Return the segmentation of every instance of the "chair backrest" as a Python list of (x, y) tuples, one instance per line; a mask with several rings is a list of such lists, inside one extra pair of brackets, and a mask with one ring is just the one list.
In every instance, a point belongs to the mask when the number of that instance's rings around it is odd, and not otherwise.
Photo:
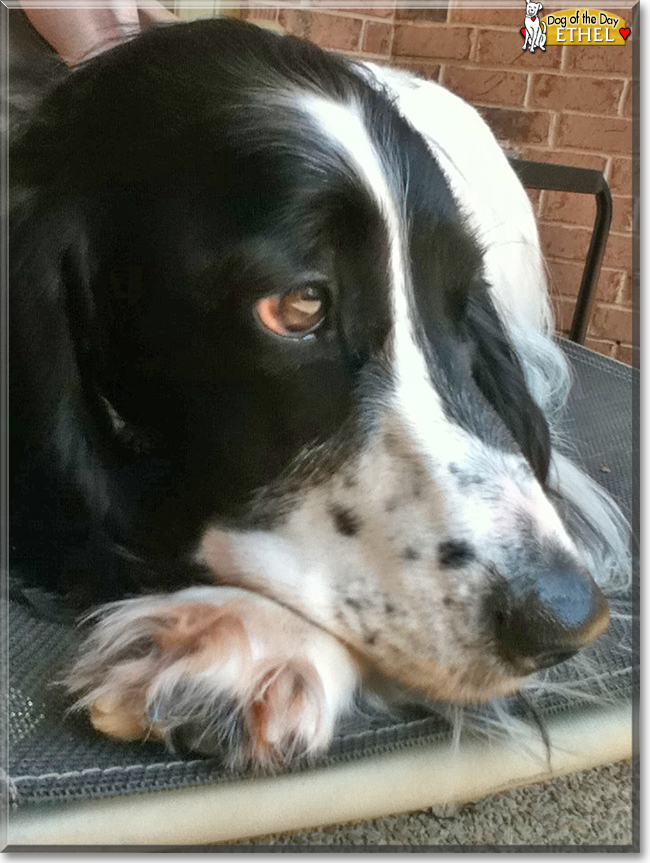
[(595, 295), (595, 291), (611, 225), (612, 213), (612, 199), (610, 190), (602, 171), (523, 160), (515, 157), (510, 157), (509, 161), (525, 188), (595, 195), (596, 201), (596, 215), (584, 267), (569, 334), (569, 339), (580, 344), (584, 342)]

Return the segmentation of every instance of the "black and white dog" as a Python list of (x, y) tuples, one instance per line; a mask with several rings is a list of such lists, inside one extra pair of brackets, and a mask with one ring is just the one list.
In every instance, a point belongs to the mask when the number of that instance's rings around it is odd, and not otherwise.
[(552, 421), (566, 394), (568, 377), (562, 354), (553, 341), (538, 235), (529, 201), (487, 126), (473, 109), (440, 86), (397, 72), (327, 54), (312, 45), (232, 21), (205, 21), (157, 28), (75, 69), (52, 88), (13, 139), (11, 159), (11, 540), (15, 570), (37, 572), (54, 587), (101, 608), (69, 682), (97, 729), (119, 738), (181, 739), (190, 748), (210, 752), (228, 741), (232, 763), (272, 764), (322, 751), (363, 681), (384, 679), (438, 700), (471, 704), (516, 691), (535, 670), (563, 661), (606, 629), (609, 608), (600, 588), (628, 574), (626, 527), (613, 502), (553, 447)]

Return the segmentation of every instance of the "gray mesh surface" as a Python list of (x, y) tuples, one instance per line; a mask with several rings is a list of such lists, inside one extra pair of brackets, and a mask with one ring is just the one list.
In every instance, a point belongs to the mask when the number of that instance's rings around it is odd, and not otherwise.
[[(242, 777), (229, 771), (216, 760), (174, 756), (157, 744), (120, 744), (96, 735), (82, 716), (64, 716), (69, 703), (56, 682), (75, 643), (75, 633), (70, 624), (56, 621), (56, 607), (44, 618), (19, 597), (9, 603), (9, 707), (8, 792), (12, 806), (143, 792), (234, 780)], [(575, 373), (573, 392), (564, 422), (564, 434), (584, 468), (614, 495), (628, 515), (637, 496), (634, 488), (633, 391), (638, 384), (638, 372), (572, 344), (565, 345)], [(358, 719), (341, 728), (330, 751), (320, 764), (357, 758), (450, 735), (451, 729), (444, 719), (415, 708), (399, 720), (374, 715)], [(631, 621), (615, 618), (607, 634), (590, 649), (609, 693), (621, 698), (629, 697), (633, 686)], [(575, 698), (546, 693), (534, 706), (543, 717), (576, 706)], [(579, 679), (579, 670), (569, 662), (552, 671), (557, 680)], [(631, 611), (632, 597), (619, 597), (621, 604)]]

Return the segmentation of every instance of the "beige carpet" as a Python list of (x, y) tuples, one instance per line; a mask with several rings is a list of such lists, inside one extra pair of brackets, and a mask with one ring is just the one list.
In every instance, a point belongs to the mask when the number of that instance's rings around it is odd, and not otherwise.
[(632, 774), (630, 762), (613, 765), (502, 793), (451, 811), (436, 809), (409, 815), (387, 817), (355, 825), (309, 831), (291, 835), (278, 835), (238, 844), (305, 846), (340, 845), (348, 846), (385, 845), (423, 846), (432, 845), (599, 845), (631, 846), (633, 842), (632, 803)]

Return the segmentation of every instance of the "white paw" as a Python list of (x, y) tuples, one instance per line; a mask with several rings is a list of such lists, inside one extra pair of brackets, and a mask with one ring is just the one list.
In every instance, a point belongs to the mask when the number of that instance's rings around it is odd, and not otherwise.
[(88, 709), (93, 727), (112, 737), (128, 740), (156, 739), (206, 754), (222, 754), (231, 765), (269, 767), (320, 753), (330, 744), (337, 720), (351, 704), (357, 682), (357, 669), (347, 650), (340, 642), (287, 609), (254, 593), (238, 589), (205, 587), (174, 594), (126, 601), (102, 608), (68, 680), (68, 688), (78, 696), (78, 706)]

